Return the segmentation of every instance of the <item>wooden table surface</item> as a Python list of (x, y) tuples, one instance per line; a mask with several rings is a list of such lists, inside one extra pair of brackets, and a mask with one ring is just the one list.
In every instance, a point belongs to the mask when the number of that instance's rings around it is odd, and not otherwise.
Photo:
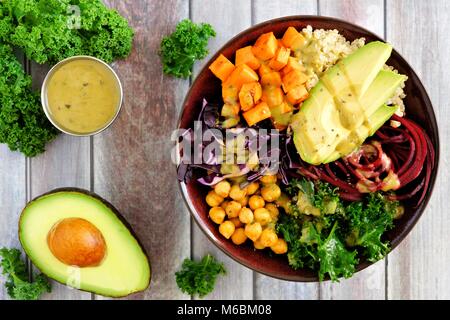
[[(207, 253), (212, 253), (226, 264), (228, 275), (220, 279), (211, 299), (450, 299), (450, 216), (447, 212), (450, 186), (450, 174), (446, 167), (450, 153), (445, 142), (450, 141), (450, 74), (449, 70), (450, 60), (450, 2), (445, 0), (213, 0), (109, 0), (106, 3), (128, 18), (136, 33), (134, 49), (129, 59), (113, 64), (123, 80), (126, 99), (123, 111), (114, 126), (102, 134), (93, 138), (75, 138), (62, 135), (49, 145), (46, 152), (37, 158), (27, 159), (0, 146), (0, 246), (18, 247), (17, 224), (20, 211), (28, 200), (57, 187), (80, 187), (94, 191), (114, 203), (132, 226), (150, 254), (153, 274), (151, 288), (145, 292), (130, 297), (136, 299), (190, 299), (176, 287), (174, 273), (186, 257), (200, 258)], [(432, 200), (421, 220), (404, 242), (384, 260), (349, 279), (337, 283), (305, 284), (280, 281), (255, 273), (233, 261), (213, 246), (193, 222), (178, 191), (174, 168), (170, 161), (170, 135), (175, 126), (182, 102), (190, 84), (189, 80), (178, 80), (162, 75), (160, 62), (157, 53), (162, 36), (172, 32), (180, 19), (189, 18), (196, 22), (208, 22), (216, 29), (217, 37), (209, 43), (211, 53), (239, 32), (257, 23), (280, 16), (317, 14), (338, 17), (363, 26), (385, 38), (410, 62), (421, 78), (433, 101), (439, 124), (442, 144), (441, 171)], [(44, 296), (45, 299), (103, 299), (97, 296), (54, 284), (53, 293)], [(34, 77), (37, 89), (47, 68), (27, 63), (27, 67)], [(3, 284), (0, 288), (0, 298), (8, 299)], [(195, 66), (196, 71), (206, 60)]]

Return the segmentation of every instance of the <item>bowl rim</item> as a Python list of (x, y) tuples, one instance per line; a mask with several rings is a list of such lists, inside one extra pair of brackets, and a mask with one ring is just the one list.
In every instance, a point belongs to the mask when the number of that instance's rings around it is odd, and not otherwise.
[[(440, 148), (441, 144), (440, 137), (440, 132), (433, 105), (425, 87), (415, 71), (404, 57), (397, 51), (393, 47), (393, 52), (404, 62), (411, 75), (417, 78), (419, 83), (420, 94), (431, 108), (427, 114), (431, 123), (432, 128), (436, 128), (435, 163), (436, 165), (432, 172), (429, 187), (429, 192), (420, 206), (414, 210), (415, 213), (413, 217), (405, 227), (390, 243), (390, 250), (387, 256), (383, 259), (374, 263), (366, 261), (360, 262), (356, 267), (355, 272), (352, 277), (361, 271), (383, 260), (396, 249), (399, 245), (410, 233), (422, 216), (430, 201), (434, 191), (440, 167)], [(237, 40), (247, 34), (269, 25), (284, 22), (306, 20), (316, 20), (310, 23), (313, 28), (313, 24), (318, 21), (335, 22), (347, 25), (357, 29), (369, 35), (376, 40), (387, 42), (384, 38), (369, 30), (361, 26), (342, 19), (327, 16), (311, 15), (291, 15), (268, 20), (254, 25), (240, 32), (234, 36), (218, 49), (204, 65), (198, 73), (191, 85), (183, 101), (182, 107), (178, 117), (176, 128), (180, 129), (186, 110), (185, 106), (190, 99), (192, 94), (192, 88), (195, 87), (200, 78), (199, 75), (204, 73), (208, 68), (211, 62), (217, 57), (228, 47)], [(329, 281), (328, 277), (321, 282), (317, 276), (311, 277), (306, 277), (299, 275), (288, 276), (283, 276), (265, 271), (241, 258), (237, 257), (227, 250), (216, 240), (214, 235), (210, 229), (198, 219), (199, 214), (195, 208), (189, 196), (186, 183), (178, 180), (178, 185), (184, 201), (187, 206), (194, 221), (212, 243), (230, 258), (247, 268), (258, 273), (280, 280), (304, 283), (319, 283)], [(175, 172), (178, 167), (175, 163)]]

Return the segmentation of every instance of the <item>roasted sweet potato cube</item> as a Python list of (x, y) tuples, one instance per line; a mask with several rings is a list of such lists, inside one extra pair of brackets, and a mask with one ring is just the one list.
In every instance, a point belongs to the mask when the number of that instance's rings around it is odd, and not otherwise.
[(302, 72), (306, 70), (305, 69), (300, 63), (297, 58), (291, 57), (289, 57), (286, 65), (281, 71), (282, 74), (285, 75), (294, 70), (298, 70)]
[(287, 113), (293, 111), (293, 105), (288, 101), (284, 100), (278, 107), (281, 114)]
[(286, 31), (282, 39), (282, 42), (284, 46), (290, 48), (295, 39), (301, 34), (293, 27), (289, 27)]
[(253, 83), (248, 83), (243, 85), (240, 91), (239, 95), (239, 99), (242, 111), (247, 111), (255, 106), (262, 96), (262, 89), (261, 85), (257, 82), (251, 82)]
[(270, 59), (274, 57), (278, 48), (278, 41), (272, 31), (271, 33), (267, 33), (260, 36), (253, 47), (252, 50), (255, 56), (259, 59), (265, 61)]
[(275, 56), (271, 59), (268, 66), (274, 70), (278, 71), (280, 70), (287, 65), (289, 57), (290, 57), (290, 49), (288, 49), (284, 47), (279, 47)]
[(273, 71), (271, 72), (266, 74), (261, 77), (261, 84), (264, 86), (273, 86), (278, 87), (282, 85), (282, 81), (280, 73), (275, 71)]
[(309, 93), (304, 85), (300, 85), (300, 86), (294, 88), (289, 91), (287, 95), (287, 99), (292, 105), (296, 105), (304, 101), (309, 97)]
[(226, 82), (222, 84), (222, 95), (223, 99), (226, 104), (233, 104), (237, 103), (238, 99), (238, 95), (239, 91), (236, 85)]
[(235, 62), (236, 66), (239, 66), (245, 64), (247, 65), (254, 70), (257, 70), (260, 66), (261, 64), (259, 60), (255, 56), (252, 51), (252, 47), (251, 46), (247, 46), (236, 51), (236, 55)]
[(269, 106), (265, 102), (261, 102), (253, 108), (244, 113), (243, 114), (244, 119), (246, 120), (249, 126), (252, 126), (259, 122), (269, 118), (271, 117), (271, 114)]
[(261, 100), (265, 102), (270, 106), (268, 107), (274, 107), (279, 105), (283, 102), (284, 98), (284, 96), (283, 92), (280, 87), (276, 87), (268, 86), (263, 89)]
[(237, 103), (231, 104), (227, 103), (223, 105), (221, 113), (221, 116), (226, 118), (230, 118), (238, 116), (240, 109), (240, 105)]
[(258, 71), (259, 74), (261, 78), (266, 74), (273, 72), (273, 70), (266, 64), (262, 63)]
[(290, 47), (290, 49), (298, 55), (300, 50), (303, 48), (306, 42), (306, 40), (300, 33), (293, 41)]
[(220, 54), (220, 56), (211, 64), (209, 68), (217, 78), (218, 78), (224, 82), (230, 75), (235, 69), (235, 67), (232, 62), (229, 61), (224, 55)]
[(252, 82), (257, 81), (259, 80), (259, 76), (257, 75), (255, 71), (245, 64), (244, 64), (237, 67), (236, 68), (231, 74), (225, 83), (234, 85), (237, 87), (238, 91), (240, 90), (243, 84)]
[(305, 74), (298, 70), (294, 70), (283, 76), (282, 82), (282, 86), (285, 93), (289, 93), (292, 89), (302, 85), (303, 84), (308, 80), (308, 78)]

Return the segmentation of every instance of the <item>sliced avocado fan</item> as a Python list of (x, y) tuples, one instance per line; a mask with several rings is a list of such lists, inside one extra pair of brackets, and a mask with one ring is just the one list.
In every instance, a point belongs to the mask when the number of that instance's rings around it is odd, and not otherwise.
[(360, 48), (327, 71), (310, 93), (310, 98), (304, 102), (299, 112), (293, 116), (291, 125), (294, 133), (294, 140), (298, 153), (305, 162), (315, 165), (329, 163), (349, 154), (359, 147), (368, 137), (373, 135), (395, 112), (397, 107), (387, 106), (386, 101), (393, 96), (398, 87), (406, 80), (406, 76), (390, 71), (382, 70), (392, 51), (392, 47), (388, 44), (377, 41), (368, 44)]

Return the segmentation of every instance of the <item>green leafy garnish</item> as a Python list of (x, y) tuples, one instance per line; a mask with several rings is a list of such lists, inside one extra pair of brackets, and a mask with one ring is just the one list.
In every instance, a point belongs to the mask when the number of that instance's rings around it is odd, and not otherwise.
[(25, 263), (21, 259), (21, 252), (17, 249), (12, 249), (2, 248), (0, 251), (2, 274), (7, 277), (7, 281), (5, 285), (7, 289), (7, 291), (11, 298), (18, 300), (37, 300), (44, 292), (51, 292), (51, 286), (46, 277), (42, 274), (36, 275), (33, 282), (28, 281), (28, 275)]
[(369, 194), (367, 203), (357, 202), (351, 204), (346, 208), (346, 212), (349, 219), (351, 232), (347, 239), (347, 244), (354, 246), (362, 246), (365, 250), (364, 254), (370, 262), (375, 262), (383, 258), (390, 251), (389, 243), (381, 240), (382, 235), (388, 230), (392, 229), (394, 216), (399, 204), (397, 201), (390, 201), (380, 194)]
[[(352, 276), (358, 261), (358, 252), (368, 261), (375, 262), (385, 257), (389, 250), (389, 243), (382, 240), (382, 235), (393, 227), (393, 220), (399, 208), (399, 203), (380, 193), (368, 194), (363, 201), (348, 203), (342, 201), (339, 197), (337, 189), (326, 183), (320, 182), (311, 182), (303, 178), (302, 180), (292, 180), (286, 191), (292, 198), (289, 215), (282, 215), (277, 225), (277, 233), (284, 238), (288, 245), (288, 262), (294, 269), (307, 268), (318, 271), (319, 279), (323, 280), (327, 275), (332, 281), (337, 281), (342, 277), (348, 278)], [(305, 212), (305, 208), (310, 208), (306, 211), (312, 212), (311, 207), (318, 211), (320, 215), (311, 215)]]
[(127, 20), (119, 15), (117, 11), (107, 8), (101, 0), (2, 0), (0, 4), (0, 41), (22, 48), (28, 58), (42, 64), (48, 62), (52, 64), (60, 61), (65, 58), (77, 55), (88, 55), (97, 57), (109, 63), (117, 59), (124, 58), (130, 54), (134, 32), (129, 26)]
[(217, 277), (221, 274), (227, 274), (223, 264), (219, 262), (211, 255), (207, 255), (199, 262), (188, 259), (185, 259), (182, 265), (182, 269), (175, 274), (178, 287), (185, 293), (191, 295), (198, 295), (199, 297), (203, 297), (213, 291)]
[(35, 156), (44, 151), (46, 143), (52, 140), (56, 135), (57, 131), (50, 123), (45, 116), (38, 95), (31, 90), (31, 78), (25, 74), (21, 64), (14, 55), (11, 48), (0, 43), (0, 143), (6, 143), (11, 150), (21, 152), (27, 156), (31, 157)]
[(335, 223), (335, 224), (327, 238), (323, 241), (321, 238), (317, 249), (317, 254), (320, 263), (319, 276), (320, 281), (324, 280), (325, 275), (328, 274), (331, 280), (336, 281), (341, 277), (349, 278), (355, 273), (355, 265), (359, 262), (356, 257), (357, 253), (356, 251), (350, 251), (346, 249), (343, 243), (338, 237), (336, 233), (336, 229), (339, 223)]
[(189, 77), (192, 73), (192, 69), (195, 61), (205, 58), (208, 53), (207, 47), (209, 39), (216, 36), (216, 34), (211, 25), (206, 23), (196, 24), (189, 19), (185, 19), (178, 24), (175, 31), (169, 36), (163, 38), (161, 44), (160, 51), (163, 67), (163, 71), (165, 74), (172, 75), (176, 77), (185, 78)]

